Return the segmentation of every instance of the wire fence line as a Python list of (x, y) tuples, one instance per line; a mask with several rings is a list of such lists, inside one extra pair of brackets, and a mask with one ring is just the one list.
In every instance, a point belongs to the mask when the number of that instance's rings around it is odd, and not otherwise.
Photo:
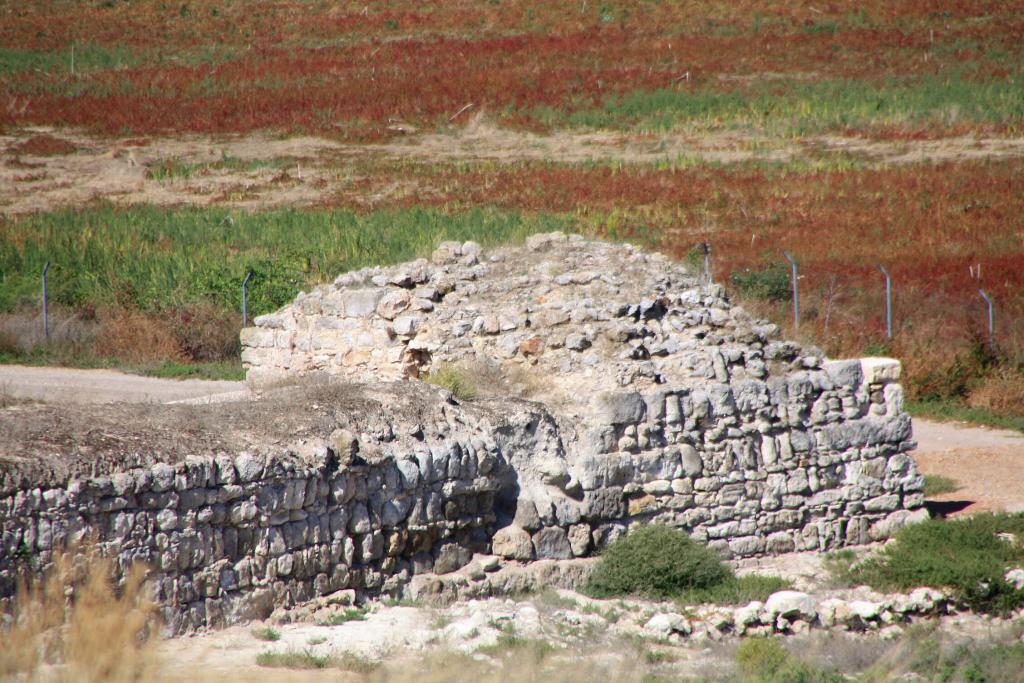
[[(790, 285), (792, 293), (792, 327), (794, 334), (798, 333), (800, 324), (799, 263), (795, 256), (787, 251), (781, 251), (782, 256), (790, 266)], [(891, 276), (883, 264), (875, 264), (884, 277), (885, 294), (884, 299), (884, 315), (887, 339), (893, 339), (893, 284)], [(41, 272), (41, 322), (45, 341), (50, 340), (48, 288), (48, 273), (51, 267), (51, 261), (47, 260)], [(995, 304), (992, 297), (979, 287), (978, 292), (986, 306), (987, 320), (987, 338), (990, 348), (994, 349), (996, 341), (995, 328)], [(246, 327), (250, 322), (248, 289), (254, 275), (253, 271), (247, 271), (245, 278), (241, 283), (241, 311), (242, 327)], [(712, 246), (707, 242), (701, 242), (696, 248), (703, 258), (704, 273), (702, 278), (705, 285), (709, 287), (712, 282)], [(980, 263), (978, 269), (980, 275)]]

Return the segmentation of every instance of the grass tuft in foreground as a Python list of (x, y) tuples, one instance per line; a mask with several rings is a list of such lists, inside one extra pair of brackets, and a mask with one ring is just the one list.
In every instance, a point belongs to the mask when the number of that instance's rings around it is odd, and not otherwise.
[(0, 680), (39, 680), (125, 683), (153, 679), (159, 667), (153, 648), (155, 606), (148, 598), (143, 567), (137, 564), (118, 581), (112, 561), (101, 557), (93, 548), (85, 547), (57, 554), (50, 569), (42, 577), (34, 573), (20, 584), (13, 602), (12, 620), (0, 619)]
[(324, 669), (331, 666), (332, 660), (329, 656), (314, 654), (310, 649), (304, 650), (289, 650), (282, 652), (264, 652), (257, 655), (256, 662), (259, 666), (274, 668), (303, 669)]

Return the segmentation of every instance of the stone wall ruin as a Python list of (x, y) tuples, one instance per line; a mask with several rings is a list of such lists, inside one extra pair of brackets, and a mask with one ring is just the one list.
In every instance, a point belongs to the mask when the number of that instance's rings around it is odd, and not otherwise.
[[(827, 360), (817, 351), (780, 339), (776, 327), (730, 304), (720, 286), (703, 284), (677, 263), (633, 248), (550, 233), (486, 255), (475, 243), (444, 243), (428, 260), (346, 274), (242, 331), (243, 357), (255, 385), (324, 374), (348, 381), (377, 408), (344, 416), (333, 430), (300, 443), (241, 453), (199, 453), (179, 463), (158, 462), (101, 476), (77, 476), (42, 484), (12, 470), (0, 476), (0, 592), (10, 593), (18, 555), (26, 549), (44, 564), (57, 543), (91, 532), (125, 563), (141, 558), (155, 566), (159, 593), (174, 631), (227, 623), (347, 587), (366, 595), (400, 594), (412, 575), (457, 570), (476, 553), (495, 553), (513, 562), (590, 556), (636, 523), (663, 522), (683, 529), (726, 555), (740, 557), (797, 550), (824, 550), (881, 539), (923, 513), (922, 479), (912, 461), (911, 419), (903, 412), (898, 362), (889, 359)], [(480, 397), (470, 402), (414, 379), (451, 367), (475, 382)]]

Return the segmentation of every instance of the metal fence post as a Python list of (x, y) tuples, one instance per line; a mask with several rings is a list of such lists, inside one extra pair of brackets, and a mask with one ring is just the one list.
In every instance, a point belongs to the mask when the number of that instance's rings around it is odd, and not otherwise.
[(48, 342), (49, 336), (48, 305), (47, 274), (51, 264), (50, 261), (47, 261), (42, 271), (42, 313), (44, 333), (44, 337)]
[(884, 266), (878, 263), (878, 268), (885, 277), (886, 285), (886, 322), (887, 338), (892, 339), (892, 319), (891, 296), (892, 292), (891, 285), (891, 279), (889, 274)]
[(798, 331), (799, 327), (799, 305), (798, 282), (798, 267), (796, 261), (789, 252), (784, 251), (783, 255), (791, 265), (792, 271), (791, 279), (792, 283), (793, 299), (793, 308), (794, 332)]
[(247, 287), (252, 275), (252, 271), (249, 271), (244, 279), (242, 287), (242, 327), (246, 327), (248, 322), (247, 307)]
[(705, 288), (709, 287), (712, 283), (711, 268), (711, 245), (707, 242), (703, 242), (698, 245), (698, 249), (703, 253), (704, 259), (704, 284)]
[(994, 348), (994, 313), (993, 302), (983, 289), (978, 289), (979, 293), (987, 304), (988, 312), (988, 326), (989, 344), (990, 348)]

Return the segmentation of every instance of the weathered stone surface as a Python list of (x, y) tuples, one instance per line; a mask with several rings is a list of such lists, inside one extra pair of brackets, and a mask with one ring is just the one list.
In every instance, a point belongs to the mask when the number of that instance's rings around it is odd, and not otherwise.
[(568, 559), (574, 556), (565, 530), (559, 527), (546, 527), (533, 535), (533, 543), (536, 557), (540, 559)]
[(692, 626), (688, 620), (681, 615), (674, 613), (659, 613), (650, 618), (644, 625), (643, 629), (659, 637), (667, 637), (675, 632), (684, 635), (689, 635), (693, 630)]
[(773, 593), (765, 603), (765, 611), (773, 617), (780, 616), (787, 619), (801, 618), (812, 619), (816, 616), (815, 602), (811, 596), (799, 591), (786, 590)]
[(532, 538), (527, 531), (517, 526), (511, 525), (498, 530), (492, 540), (492, 548), (494, 553), (508, 559), (527, 561), (533, 558), (534, 552)]
[(646, 408), (642, 395), (637, 392), (602, 392), (595, 397), (595, 409), (599, 420), (612, 425), (635, 423), (641, 421), (644, 416)]

